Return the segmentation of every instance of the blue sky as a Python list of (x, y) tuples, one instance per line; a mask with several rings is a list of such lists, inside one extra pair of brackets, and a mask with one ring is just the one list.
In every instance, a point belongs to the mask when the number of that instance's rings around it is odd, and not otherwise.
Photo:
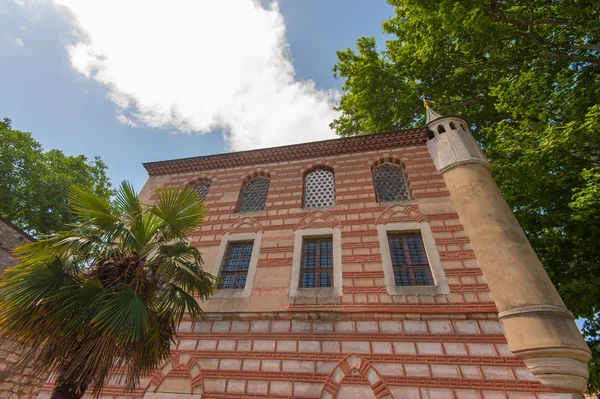
[(331, 69), (336, 60), (335, 51), (351, 47), (360, 36), (376, 36), (382, 44), (381, 22), (392, 14), (393, 9), (382, 0), (281, 0), (275, 8), (266, 0), (261, 9), (249, 0), (189, 1), (175, 1), (171, 10), (165, 10), (149, 1), (134, 3), (128, 8), (118, 1), (54, 1), (0, 0), (0, 117), (11, 117), (14, 128), (30, 132), (47, 149), (58, 148), (69, 154), (100, 155), (109, 166), (109, 175), (114, 185), (127, 178), (140, 190), (147, 177), (142, 162), (194, 156), (328, 138), (333, 136), (327, 125), (335, 115), (331, 109), (339, 97), (342, 82), (333, 78)]

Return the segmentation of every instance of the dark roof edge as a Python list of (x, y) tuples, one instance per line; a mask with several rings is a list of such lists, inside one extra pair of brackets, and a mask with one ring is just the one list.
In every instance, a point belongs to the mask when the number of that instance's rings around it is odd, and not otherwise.
[(33, 237), (29, 234), (15, 225), (13, 223), (1, 216), (0, 217), (0, 221), (1, 221), (25, 237), (32, 241), (37, 241), (37, 239)]
[(245, 154), (262, 152), (266, 151), (305, 146), (317, 143), (321, 144), (325, 143), (345, 141), (351, 141), (357, 139), (363, 138), (366, 136), (376, 136), (402, 132), (411, 132), (426, 129), (426, 126), (383, 132), (379, 132), (371, 134), (358, 135), (349, 137), (344, 137), (325, 140), (316, 141), (301, 143), (279, 146), (248, 150), (228, 152), (223, 153), (199, 156), (173, 159), (167, 160), (146, 162), (141, 164), (147, 169), (148, 166), (195, 160), (215, 158), (236, 154)]

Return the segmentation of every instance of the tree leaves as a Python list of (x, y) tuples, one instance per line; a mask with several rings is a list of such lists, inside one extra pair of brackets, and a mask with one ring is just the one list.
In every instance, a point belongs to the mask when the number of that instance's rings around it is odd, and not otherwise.
[(185, 187), (170, 187), (158, 193), (160, 203), (153, 205), (141, 204), (130, 183), (124, 182), (116, 194), (116, 201), (113, 206), (101, 197), (79, 187), (71, 187), (69, 197), (80, 223), (45, 239), (16, 248), (19, 265), (6, 270), (0, 293), (0, 335), (18, 340), (22, 344), (31, 346), (28, 357), (35, 362), (38, 369), (49, 369), (58, 373), (57, 381), (83, 390), (92, 383), (97, 394), (106, 381), (111, 367), (127, 371), (125, 382), (132, 390), (141, 376), (162, 364), (170, 356), (170, 344), (175, 336), (177, 326), (185, 316), (195, 322), (204, 316), (197, 299), (206, 299), (216, 291), (215, 278), (202, 269), (203, 262), (198, 249), (189, 245), (185, 236), (202, 222), (204, 209), (193, 189)]
[[(513, 1), (387, 0), (395, 9), (395, 15), (382, 23), (384, 32), (393, 36), (382, 50), (377, 49), (373, 38), (360, 38), (354, 49), (337, 51), (338, 61), (334, 68), (335, 76), (344, 79), (344, 92), (338, 109), (342, 113), (331, 125), (339, 135), (348, 136), (413, 127), (424, 124), (424, 114), (419, 97), (426, 96), (437, 111), (447, 115), (461, 115), (469, 121), (475, 135), (492, 165), (495, 179), (568, 307), (576, 316), (591, 319), (587, 331), (590, 342), (599, 335), (600, 289), (600, 199), (600, 107), (600, 5), (586, 0), (563, 2), (548, 1), (528, 2)], [(591, 378), (590, 384), (598, 383), (600, 378)], [(590, 389), (599, 389), (600, 385), (590, 385)]]
[(70, 186), (75, 184), (97, 195), (106, 201), (111, 195), (111, 186), (106, 173), (107, 167), (99, 157), (89, 161), (85, 156), (68, 156), (57, 150), (44, 152), (40, 144), (32, 138), (31, 134), (12, 129), (10, 120), (6, 118), (0, 122), (0, 215), (36, 236), (57, 232), (67, 224), (75, 221), (68, 204), (67, 193)]

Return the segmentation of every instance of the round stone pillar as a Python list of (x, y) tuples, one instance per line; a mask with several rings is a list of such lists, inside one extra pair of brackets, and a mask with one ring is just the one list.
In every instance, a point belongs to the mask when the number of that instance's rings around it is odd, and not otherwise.
[(575, 323), (573, 315), (568, 311), (517, 221), (493, 179), (488, 162), (469, 131), (467, 122), (458, 117), (443, 117), (428, 109), (429, 140), (427, 145), (437, 169), (442, 175), (449, 191), (451, 199), (465, 229), (496, 304), (509, 346), (512, 352), (523, 361), (534, 375), (547, 387), (563, 391), (578, 393), (586, 390), (588, 376), (587, 365), (592, 355)]

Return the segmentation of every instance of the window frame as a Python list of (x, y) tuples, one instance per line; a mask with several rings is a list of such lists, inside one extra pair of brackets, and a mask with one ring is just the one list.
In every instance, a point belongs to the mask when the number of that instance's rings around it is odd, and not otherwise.
[[(379, 163), (372, 167), (371, 174), (376, 201), (380, 204), (402, 203), (406, 203), (414, 200), (408, 178), (405, 169), (403, 165), (399, 163), (387, 160)], [(387, 164), (397, 167), (403, 178), (406, 188), (408, 195), (408, 199), (391, 200), (381, 201), (375, 177), (376, 170)]]
[[(396, 231), (392, 232), (387, 232), (388, 240), (388, 245), (393, 238), (400, 238), (401, 252), (404, 258), (406, 258), (406, 265), (394, 265), (391, 244), (390, 247), (390, 254), (392, 262), (392, 266), (394, 273), (394, 279), (396, 286), (431, 286), (435, 284), (429, 263), (424, 246), (423, 239), (420, 233), (409, 231), (403, 231), (401, 232)], [(425, 263), (420, 263), (416, 264), (411, 252), (407, 238), (409, 237), (417, 237), (420, 242), (422, 251), (425, 255)], [(398, 283), (396, 272), (398, 270), (406, 270), (408, 274), (409, 285), (399, 284)], [(427, 278), (432, 284), (418, 284), (416, 272), (420, 270), (426, 271)]]
[[(387, 293), (394, 296), (421, 295), (448, 295), (450, 292), (449, 287), (429, 223), (425, 222), (419, 223), (414, 222), (410, 223), (397, 223), (381, 224), (377, 225), (378, 237), (381, 253), (385, 284)], [(434, 285), (424, 286), (397, 286), (395, 279), (388, 238), (388, 234), (396, 232), (401, 233), (408, 233), (413, 232), (420, 233), (434, 283)]]
[[(191, 187), (194, 191), (200, 197), (201, 201), (205, 204), (209, 194), (210, 194), (210, 189), (212, 185), (212, 181), (205, 179), (200, 179), (191, 184)], [(208, 187), (206, 191), (206, 194), (204, 198), (201, 198), (201, 196), (196, 189), (196, 185), (197, 186), (201, 184), (205, 184), (209, 186)]]
[[(294, 233), (294, 245), (292, 261), (292, 269), (290, 281), (289, 294), (290, 297), (342, 297), (342, 266), (341, 243), (341, 228), (323, 227), (321, 228), (311, 228), (296, 230)], [(303, 288), (299, 286), (300, 282), (301, 268), (303, 257), (303, 244), (305, 236), (308, 240), (313, 237), (324, 237), (326, 236), (332, 237), (333, 283), (332, 287), (325, 287)]]
[[(250, 264), (250, 259), (248, 259), (248, 265), (246, 270), (241, 270), (237, 269), (233, 271), (229, 271), (224, 268), (226, 262), (230, 256), (230, 252), (234, 246), (239, 246), (241, 247), (249, 244), (252, 245), (252, 250), (254, 245), (254, 241), (229, 241), (229, 242), (224, 255), (223, 260), (218, 277), (219, 279), (223, 280), (225, 275), (233, 275), (234, 277), (232, 285), (234, 287), (224, 288), (219, 286), (218, 289), (244, 289), (242, 288), (234, 288), (236, 282), (240, 275), (245, 275), (244, 286), (245, 287), (247, 281)], [(236, 260), (236, 266), (240, 266), (239, 265), (242, 259), (241, 253)]]
[[(266, 211), (266, 207), (270, 185), (271, 180), (270, 176), (260, 174), (252, 177), (246, 180), (242, 185), (239, 196), (238, 202), (236, 206), (235, 213), (247, 215), (248, 214), (257, 214), (262, 213)], [(255, 180), (261, 178), (268, 180), (264, 206), (262, 210), (258, 210), (244, 211), (241, 210), (243, 204), (247, 189), (248, 185), (255, 181)]]
[[(325, 236), (317, 236), (303, 237), (302, 244), (302, 250), (299, 279), (299, 288), (329, 288), (333, 287), (333, 236), (323, 235)], [(306, 253), (306, 245), (309, 242), (317, 242), (315, 257), (315, 267), (311, 269), (305, 267)], [(331, 243), (331, 267), (323, 267), (321, 264), (321, 243), (327, 241)], [(303, 275), (311, 270), (315, 274), (315, 287), (305, 287), (301, 286), (303, 281)], [(320, 280), (322, 279), (316, 277), (316, 273), (326, 272), (331, 273), (331, 286), (320, 286)]]
[(246, 279), (246, 283), (243, 289), (230, 288), (226, 289), (218, 289), (212, 298), (245, 298), (250, 297), (252, 290), (262, 239), (262, 231), (255, 233), (251, 233), (231, 234), (223, 236), (214, 262), (212, 273), (215, 276), (220, 276), (230, 242), (232, 243), (241, 242), (253, 242), (253, 247)]
[[(325, 209), (334, 208), (337, 202), (336, 198), (336, 194), (335, 173), (333, 169), (329, 167), (325, 166), (319, 165), (320, 166), (314, 167), (305, 173), (303, 179), (302, 204), (302, 209)], [(328, 172), (332, 175), (333, 204), (329, 205), (318, 206), (308, 207), (306, 206), (307, 184), (307, 179), (309, 175), (317, 171), (318, 170), (324, 170)]]

